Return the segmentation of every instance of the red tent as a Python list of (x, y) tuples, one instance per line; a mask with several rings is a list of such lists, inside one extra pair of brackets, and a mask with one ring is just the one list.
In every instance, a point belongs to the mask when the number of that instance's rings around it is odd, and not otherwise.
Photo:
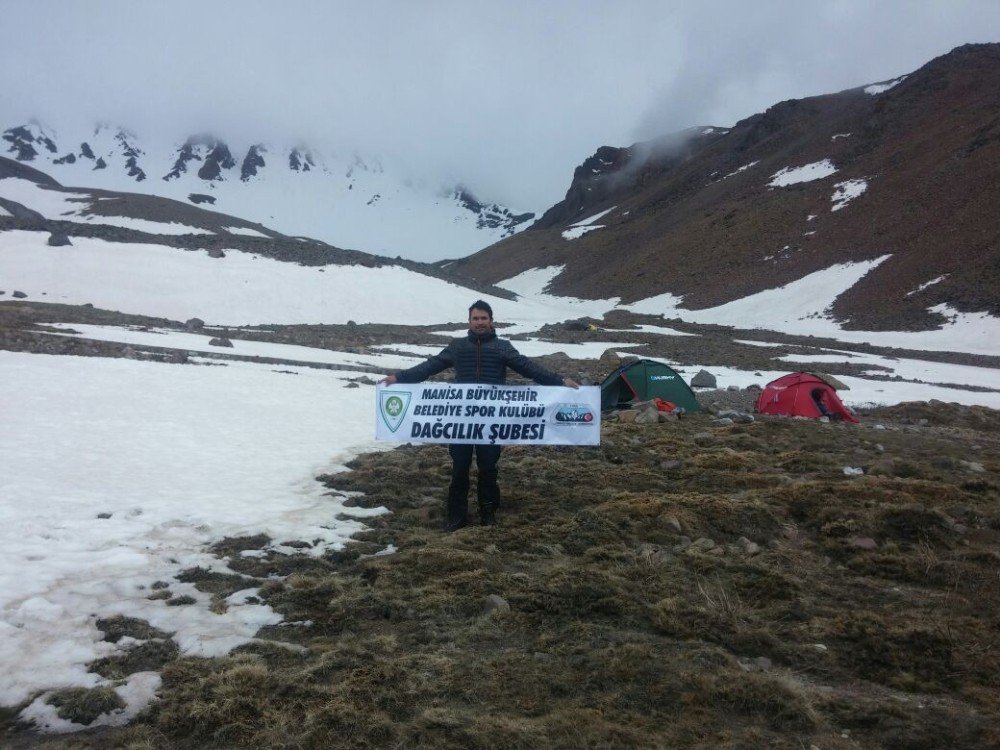
[(756, 409), (759, 413), (816, 418), (827, 416), (833, 419), (841, 419), (855, 423), (859, 420), (848, 411), (837, 395), (835, 389), (822, 379), (811, 373), (798, 372), (783, 376), (767, 384), (757, 400)]

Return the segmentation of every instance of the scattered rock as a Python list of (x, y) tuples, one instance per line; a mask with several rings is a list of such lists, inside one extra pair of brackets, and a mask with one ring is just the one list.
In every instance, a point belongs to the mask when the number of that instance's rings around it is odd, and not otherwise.
[(742, 546), (745, 553), (749, 556), (753, 556), (759, 553), (761, 549), (759, 545), (746, 537), (741, 536), (738, 540), (738, 543)]
[(861, 476), (865, 474), (863, 468), (857, 467), (849, 467), (845, 466), (843, 469), (843, 474), (846, 476)]
[(749, 413), (731, 409), (727, 409), (718, 411), (716, 416), (719, 418), (727, 418), (737, 423), (751, 423), (755, 422), (755, 417)]
[(679, 421), (679, 415), (675, 412), (658, 412), (658, 422), (662, 423)]
[(648, 406), (637, 412), (634, 421), (637, 424), (654, 424), (659, 422), (659, 416), (660, 412), (654, 407)]
[(484, 603), (484, 610), (485, 614), (489, 615), (495, 612), (505, 613), (510, 611), (510, 604), (502, 597), (496, 594), (492, 594), (487, 596)]
[(216, 248), (212, 248), (207, 251), (209, 258), (225, 258), (225, 253), (220, 249)]
[(224, 337), (217, 337), (213, 338), (209, 341), (209, 345), (221, 347), (226, 347), (233, 348), (233, 344), (228, 338)]
[(58, 231), (53, 231), (47, 241), (48, 246), (71, 246), (72, 243), (66, 233)]
[(15, 290), (12, 295), (14, 298), (21, 299), (27, 298), (28, 295), (22, 291)]
[(108, 512), (97, 513), (97, 518), (100, 519), (109, 519), (112, 517), (112, 513)]
[(700, 537), (689, 545), (694, 549), (707, 550), (715, 548), (716, 544), (712, 539), (705, 537)]
[(181, 350), (173, 350), (167, 356), (167, 362), (175, 364), (186, 364), (188, 361), (188, 352)]
[(638, 415), (638, 412), (631, 410), (623, 410), (618, 412), (618, 421), (622, 423), (634, 423)]
[(691, 387), (710, 388), (717, 388), (717, 381), (714, 375), (703, 369), (702, 369), (693, 377), (690, 383)]
[(864, 550), (874, 550), (878, 548), (878, 545), (876, 541), (870, 537), (855, 537), (849, 540), (849, 544), (856, 548)]
[(682, 526), (680, 522), (676, 517), (670, 516), (665, 521), (666, 525), (668, 526), (678, 533), (682, 532)]
[(185, 321), (185, 325), (186, 329), (190, 331), (195, 331), (200, 330), (205, 326), (205, 321), (199, 318), (195, 317)]
[(734, 420), (728, 417), (721, 418), (715, 419), (711, 422), (715, 426), (729, 426), (734, 424)]
[(739, 386), (735, 385), (729, 385), (726, 390), (732, 392), (738, 392), (741, 390)]
[(958, 463), (963, 467), (969, 471), (977, 473), (983, 473), (985, 470), (984, 466), (978, 462), (971, 462), (963, 460), (959, 460)]
[(345, 385), (345, 388), (353, 388), (355, 389), (360, 387), (358, 383), (356, 382), (350, 382)]
[(614, 349), (607, 349), (601, 356), (598, 363), (598, 368), (600, 372), (612, 372), (618, 369), (621, 365), (621, 358), (616, 354)]

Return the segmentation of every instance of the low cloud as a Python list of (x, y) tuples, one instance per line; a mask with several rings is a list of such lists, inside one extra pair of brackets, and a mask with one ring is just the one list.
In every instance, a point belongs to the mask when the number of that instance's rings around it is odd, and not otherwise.
[(33, 116), (63, 126), (106, 120), (177, 138), (208, 129), (234, 141), (301, 140), (326, 151), (357, 151), (404, 164), (413, 175), (432, 183), (469, 185), (479, 197), (539, 212), (563, 197), (575, 166), (602, 145), (623, 146), (696, 125), (729, 125), (782, 99), (825, 93), (906, 73), (963, 42), (996, 40), (1000, 33), (1000, 5), (992, 1), (864, 2), (853, 0), (831, 4), (715, 2), (710, 15), (660, 1), (508, 3), (442, 1), (358, 4), (242, 1), (139, 3), (108, 0), (87, 3), (40, 0), (34, 3), (6, 3), (3, 13), (8, 34), (0, 51), (0, 125), (7, 127)]

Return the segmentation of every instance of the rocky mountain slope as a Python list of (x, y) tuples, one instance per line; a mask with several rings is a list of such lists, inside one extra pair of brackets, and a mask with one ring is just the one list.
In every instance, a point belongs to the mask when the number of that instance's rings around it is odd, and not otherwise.
[(1000, 224), (997, 220), (997, 187), (1000, 177), (1000, 44), (965, 45), (898, 79), (828, 95), (782, 102), (729, 128), (701, 128), (626, 148), (601, 147), (577, 168), (565, 199), (550, 209), (528, 230), (449, 266), (486, 281), (499, 281), (531, 268), (565, 266), (549, 287), (554, 294), (633, 301), (669, 292), (682, 298), (687, 309), (706, 308), (785, 284), (837, 263), (891, 256), (836, 300), (829, 312), (848, 327), (864, 329), (918, 329), (938, 326), (951, 310), (1000, 314)]
[(446, 189), (416, 182), (378, 160), (353, 154), (323, 154), (299, 143), (271, 144), (260, 142), (238, 144), (209, 134), (196, 134), (176, 143), (145, 140), (119, 126), (101, 125), (88, 132), (58, 132), (36, 122), (11, 126), (0, 134), (0, 150), (13, 160), (39, 168), (63, 184), (151, 194), (214, 207), (231, 214), (265, 221), (285, 233), (304, 234), (335, 245), (424, 260), (463, 256), (524, 228), (535, 215), (478, 199), (470, 188), (459, 185)]

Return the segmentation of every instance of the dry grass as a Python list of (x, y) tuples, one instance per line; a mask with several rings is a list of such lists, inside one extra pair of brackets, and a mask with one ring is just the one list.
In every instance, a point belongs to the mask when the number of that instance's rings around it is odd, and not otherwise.
[[(957, 461), (979, 444), (982, 455), (1000, 448), (995, 429), (976, 430), (984, 415), (936, 429), (910, 429), (899, 409), (889, 431), (780, 420), (714, 430), (713, 441), (699, 445), (692, 436), (707, 429), (707, 416), (657, 426), (608, 425), (600, 449), (508, 449), (501, 460), (504, 499), (500, 526), (442, 534), (437, 503), (447, 479), (447, 454), (439, 447), (407, 448), (357, 459), (351, 472), (324, 479), (332, 487), (364, 491), (363, 503), (393, 509), (346, 551), (320, 558), (251, 559), (231, 577), (186, 571), (187, 579), (218, 595), (269, 576), (260, 595), (290, 621), (310, 621), (308, 627), (264, 629), (259, 640), (222, 659), (169, 659), (160, 699), (133, 727), (46, 743), (53, 748), (383, 748), (387, 747), (556, 748), (766, 747), (789, 748), (982, 748), (998, 736), (997, 633), (1000, 481), (993, 471), (972, 475)], [(909, 461), (918, 469), (845, 478), (841, 466), (873, 466), (889, 458)], [(215, 551), (239, 561), (238, 550), (261, 540), (229, 540)], [(489, 595), (502, 596), (511, 608), (486, 612)], [(393, 556), (364, 557), (389, 542), (399, 547)], [(853, 544), (861, 536), (876, 540), (874, 551)], [(142, 623), (123, 622), (115, 632), (139, 628)]]

